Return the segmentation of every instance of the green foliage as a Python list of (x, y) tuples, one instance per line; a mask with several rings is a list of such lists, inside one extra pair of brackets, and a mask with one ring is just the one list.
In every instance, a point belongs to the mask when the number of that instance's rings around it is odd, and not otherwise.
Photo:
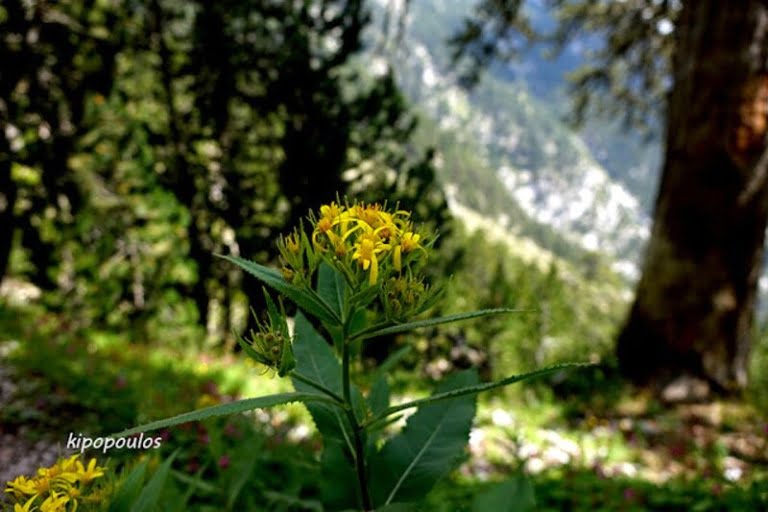
[[(357, 205), (342, 207), (333, 204), (321, 207), (319, 216), (311, 216), (313, 249), (307, 246), (309, 238), (304, 233), (295, 233), (282, 241), (281, 251), (290, 268), (291, 283), (275, 271), (241, 258), (228, 258), (295, 302), (300, 310), (295, 319), (294, 338), (290, 347), (296, 359), (296, 366), (288, 372), (297, 392), (253, 398), (209, 407), (121, 432), (116, 435), (127, 435), (261, 407), (268, 407), (295, 401), (304, 401), (324, 442), (320, 465), (326, 477), (321, 489), (321, 499), (330, 509), (363, 508), (421, 501), (438, 480), (460, 461), (475, 414), (475, 400), (478, 393), (574, 366), (566, 363), (482, 385), (475, 370), (454, 374), (443, 381), (431, 397), (390, 407), (386, 374), (382, 370), (374, 377), (374, 385), (365, 398), (352, 380), (352, 355), (358, 353), (357, 345), (364, 339), (457, 321), (509, 312), (506, 308), (399, 323), (388, 314), (387, 301), (394, 300), (387, 294), (379, 295), (381, 309), (357, 315), (372, 303), (362, 292), (371, 288), (379, 292), (381, 280), (402, 279), (398, 274), (407, 274), (409, 279), (421, 280), (419, 266), (410, 266), (417, 248), (427, 254), (409, 221), (398, 222), (398, 217), (409, 218), (406, 212), (391, 213), (379, 205)], [(403, 429), (379, 446), (373, 426), (388, 419), (400, 410), (419, 408)], [(322, 321), (332, 340), (327, 339), (308, 321), (305, 312)], [(258, 345), (252, 344), (253, 349), (245, 351), (258, 362), (265, 363)], [(351, 328), (354, 318), (368, 319), (374, 327)], [(361, 280), (348, 266), (351, 261), (367, 272)], [(278, 310), (267, 294), (268, 313), (272, 317), (278, 316)], [(323, 260), (314, 286), (315, 265), (313, 253)], [(357, 485), (346, 487), (337, 485), (339, 481), (355, 481)], [(270, 326), (284, 325), (285, 320), (271, 318)], [(390, 366), (402, 357), (402, 353), (394, 355), (386, 364)], [(293, 258), (304, 254), (310, 255), (309, 262)], [(360, 229), (360, 236), (349, 236)], [(342, 230), (334, 234), (337, 225)]]
[[(764, 475), (744, 487), (710, 478), (676, 479), (660, 484), (624, 477), (607, 478), (590, 469), (565, 468), (543, 472), (532, 477), (512, 477), (509, 481), (491, 484), (472, 481), (454, 480), (441, 485), (427, 498), (427, 509), (439, 512), (494, 510), (534, 510), (546, 512), (569, 510), (579, 512), (624, 510), (638, 512), (650, 510), (666, 512), (684, 510), (737, 512), (743, 510), (762, 510), (768, 502), (768, 489)], [(482, 506), (490, 503), (490, 497), (506, 487), (507, 499), (493, 504), (502, 503), (508, 507), (474, 508), (479, 501)], [(535, 508), (525, 507), (531, 495), (535, 495)], [(519, 496), (520, 501), (514, 502), (514, 496)]]
[[(125, 500), (132, 505), (128, 508), (117, 508), (115, 512), (147, 512), (156, 509), (162, 491), (170, 472), (171, 465), (176, 455), (172, 455), (166, 458), (152, 476), (145, 484), (140, 494), (133, 500)], [(127, 482), (130, 491), (135, 489), (131, 476), (130, 474)], [(143, 467), (140, 467), (140, 473), (138, 479), (143, 473)]]
[(492, 487), (486, 491), (477, 495), (473, 502), (472, 509), (473, 512), (482, 512), (491, 510), (501, 512), (526, 512), (536, 510), (536, 501), (534, 495), (534, 490), (529, 478), (524, 475), (516, 475), (511, 478)]
[[(11, 0), (4, 8), (0, 29), (11, 36), (0, 43), (0, 57), (11, 66), (0, 87), (10, 135), (0, 142), (0, 276), (5, 275), (7, 259), (13, 263), (11, 271), (43, 288), (50, 308), (66, 311), (80, 326), (131, 330), (136, 341), (161, 339), (182, 346), (225, 337), (242, 329), (249, 299), (258, 310), (263, 306), (259, 288), (235, 268), (211, 256), (216, 252), (244, 253), (262, 264), (275, 258), (274, 236), (288, 223), (296, 224), (305, 211), (364, 181), (366, 193), (386, 194), (394, 201), (420, 205), (428, 215), (443, 208), (442, 195), (435, 183), (429, 156), (409, 146), (415, 124), (391, 76), (363, 80), (351, 60), (361, 49), (360, 33), (370, 20), (360, 0), (332, 0), (316, 11), (296, 2), (256, 5), (230, 0), (214, 3), (171, 0), (87, 4), (79, 1), (47, 5)], [(374, 161), (395, 177), (375, 187), (362, 175), (341, 174)], [(29, 34), (37, 34), (29, 44), (17, 44)], [(340, 41), (338, 46), (326, 46), (326, 40)], [(41, 76), (56, 76), (58, 80), (37, 80)]]
[[(476, 407), (474, 395), (468, 395), (451, 401), (446, 404), (422, 406), (408, 421), (401, 432), (387, 441), (381, 449), (370, 459), (369, 466), (373, 502), (376, 507), (392, 503), (420, 501), (440, 478), (446, 475), (460, 460), (468, 440)], [(466, 371), (452, 375), (441, 382), (435, 391), (435, 395), (475, 385), (480, 381), (475, 371)]]
[[(302, 313), (298, 313), (295, 322), (294, 353), (297, 359), (296, 373), (318, 384), (327, 390), (339, 396), (343, 393), (342, 384), (341, 365), (327, 343), (311, 325)], [(342, 411), (338, 407), (322, 404), (309, 404), (308, 408), (319, 431), (324, 438), (342, 443), (351, 443), (351, 427)], [(306, 391), (315, 390), (312, 386), (294, 377), (293, 382), (296, 391)]]
[(125, 476), (120, 485), (112, 495), (108, 509), (108, 512), (127, 512), (131, 511), (133, 503), (135, 503), (142, 491), (148, 461), (145, 460), (137, 465)]
[(289, 403), (317, 401), (334, 402), (326, 396), (314, 393), (283, 393), (267, 396), (240, 400), (196, 410), (169, 418), (148, 423), (141, 426), (124, 430), (113, 435), (113, 437), (124, 437), (143, 432), (147, 432), (194, 421), (199, 421), (214, 417), (234, 414), (259, 408), (266, 408)]

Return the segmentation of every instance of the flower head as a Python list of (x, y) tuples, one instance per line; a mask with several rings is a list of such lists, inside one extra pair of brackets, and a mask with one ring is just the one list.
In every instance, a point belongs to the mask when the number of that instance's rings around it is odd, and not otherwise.
[(6, 484), (5, 492), (10, 494), (16, 501), (13, 508), (14, 512), (46, 511), (50, 512), (76, 510), (78, 506), (78, 499), (85, 495), (84, 488), (94, 480), (104, 475), (105, 468), (97, 466), (97, 459), (91, 459), (88, 464), (84, 465), (77, 454), (68, 458), (62, 459), (51, 466), (38, 469), (34, 477), (20, 476)]
[[(421, 248), (421, 255), (426, 257), (427, 253), (422, 244), (424, 235), (415, 232), (410, 221), (410, 213), (400, 209), (390, 210), (384, 205), (376, 203), (370, 204), (363, 203), (343, 204), (332, 202), (330, 204), (321, 206), (318, 212), (310, 215), (310, 221), (312, 225), (312, 249), (324, 260), (342, 272), (354, 289), (362, 284), (375, 285), (393, 273), (400, 273), (410, 263), (420, 258), (411, 258), (408, 263), (403, 260), (405, 255)], [(290, 272), (296, 272), (297, 268), (290, 268)]]
[(76, 462), (78, 473), (78, 478), (81, 483), (87, 484), (95, 479), (104, 475), (104, 468), (96, 466), (96, 458), (91, 458), (86, 468), (78, 459)]

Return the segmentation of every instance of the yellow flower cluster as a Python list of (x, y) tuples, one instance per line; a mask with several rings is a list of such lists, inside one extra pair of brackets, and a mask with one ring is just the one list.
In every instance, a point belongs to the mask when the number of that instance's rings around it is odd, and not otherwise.
[(312, 225), (311, 246), (299, 231), (283, 238), (279, 245), (285, 261), (283, 275), (291, 281), (303, 271), (307, 259), (311, 270), (319, 259), (325, 259), (344, 272), (351, 281), (356, 282), (355, 276), (361, 272), (367, 275), (367, 283), (372, 285), (378, 282), (386, 265), (388, 273), (392, 270), (398, 274), (420, 255), (426, 256), (426, 249), (432, 241), (417, 231), (410, 220), (410, 212), (399, 210), (390, 211), (378, 203), (371, 204), (357, 203), (351, 205), (333, 202), (322, 206), (317, 214), (309, 216)]
[(13, 496), (17, 502), (14, 506), (13, 512), (71, 512), (78, 509), (78, 499), (83, 499), (83, 489), (94, 480), (104, 475), (105, 468), (96, 465), (96, 459), (91, 459), (86, 466), (79, 459), (77, 454), (59, 461), (49, 468), (39, 468), (36, 475), (31, 478), (20, 476), (6, 484), (5, 492)]

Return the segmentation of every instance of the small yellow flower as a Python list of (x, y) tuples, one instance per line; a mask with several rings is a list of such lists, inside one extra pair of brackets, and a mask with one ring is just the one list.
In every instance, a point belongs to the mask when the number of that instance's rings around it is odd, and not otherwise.
[(70, 499), (67, 495), (58, 495), (54, 492), (51, 492), (51, 495), (42, 502), (40, 506), (40, 512), (66, 512), (66, 505)]
[(104, 475), (104, 467), (96, 467), (96, 459), (92, 458), (89, 462), (87, 468), (79, 461), (76, 461), (79, 477), (80, 483), (87, 484), (93, 480), (100, 477)]
[(402, 269), (402, 254), (410, 252), (416, 249), (420, 249), (425, 250), (418, 244), (421, 237), (419, 234), (408, 231), (402, 235), (398, 244), (394, 247), (393, 256), (393, 262), (396, 270), (399, 271)]
[(355, 247), (355, 252), (352, 256), (353, 260), (357, 260), (363, 270), (370, 270), (369, 279), (369, 284), (375, 284), (378, 277), (378, 254), (389, 248), (389, 246), (381, 242), (374, 233), (363, 235), (358, 243)]
[(47, 492), (51, 489), (51, 480), (44, 476), (39, 476), (32, 480), (35, 490), (35, 494), (43, 494)]
[(323, 219), (327, 219), (332, 224), (341, 217), (342, 213), (341, 207), (334, 202), (329, 205), (324, 205), (320, 207), (320, 212)]
[(419, 242), (421, 235), (411, 232), (406, 232), (400, 240), (403, 252), (406, 253), (416, 249), (420, 247)]
[(34, 496), (27, 501), (23, 506), (18, 503), (14, 504), (13, 512), (32, 512), (33, 510), (32, 506), (34, 502), (37, 498), (37, 496)]
[(79, 458), (79, 454), (76, 454), (66, 459), (62, 459), (58, 464), (62, 472), (75, 472), (77, 469), (76, 462)]
[(15, 497), (19, 498), (26, 495), (35, 495), (37, 492), (35, 481), (29, 479), (25, 476), (21, 475), (12, 481), (7, 482), (5, 492), (13, 494)]

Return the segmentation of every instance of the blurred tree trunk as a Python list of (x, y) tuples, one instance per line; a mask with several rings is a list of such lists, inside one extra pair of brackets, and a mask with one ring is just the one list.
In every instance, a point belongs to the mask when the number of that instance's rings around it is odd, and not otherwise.
[(665, 161), (660, 191), (656, 201), (653, 228), (633, 307), (618, 341), (618, 357), (622, 371), (638, 383), (664, 384), (669, 379), (686, 374), (704, 379), (717, 391), (733, 392), (745, 386), (758, 278), (761, 273), (768, 204), (768, 152), (765, 147), (768, 124), (768, 2), (753, 0), (734, 4), (726, 2), (685, 2), (677, 23), (673, 89), (669, 98)]

